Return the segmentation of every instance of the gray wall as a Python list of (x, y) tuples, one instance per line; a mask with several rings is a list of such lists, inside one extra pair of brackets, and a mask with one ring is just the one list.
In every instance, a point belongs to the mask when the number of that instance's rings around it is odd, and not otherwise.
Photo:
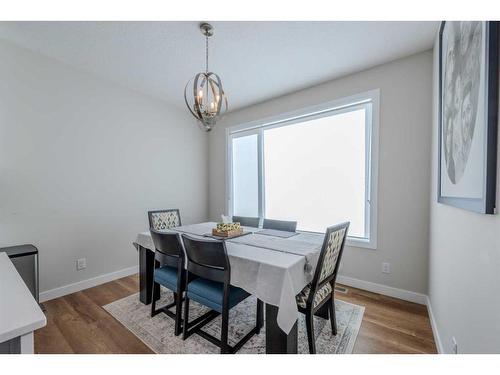
[[(437, 203), (438, 117), (438, 48), (436, 40), (434, 51), (434, 80), (432, 164), (430, 219), (429, 297), (443, 351), (447, 353), (452, 353), (452, 337), (456, 338), (459, 353), (500, 353), (500, 215), (483, 215)], [(500, 191), (497, 190), (497, 202)]]
[[(432, 51), (426, 51), (409, 57), (391, 62), (371, 69), (228, 114), (209, 136), (209, 212), (211, 219), (218, 219), (225, 210), (225, 127), (263, 118), (373, 89), (380, 88), (380, 127), (378, 207), (378, 249), (346, 248), (341, 275), (420, 293), (427, 293), (429, 193), (432, 95)], [(392, 274), (381, 274), (381, 262), (391, 262)]]
[[(133, 266), (138, 262), (137, 251), (131, 246), (137, 232), (147, 230), (146, 210), (156, 208), (179, 207), (185, 223), (205, 220), (207, 216), (207, 138), (187, 112), (171, 107), (165, 103), (97, 78), (56, 61), (0, 41), (0, 245), (34, 243), (40, 251), (41, 292)], [(76, 271), (75, 260), (81, 257), (87, 257), (87, 270)]]

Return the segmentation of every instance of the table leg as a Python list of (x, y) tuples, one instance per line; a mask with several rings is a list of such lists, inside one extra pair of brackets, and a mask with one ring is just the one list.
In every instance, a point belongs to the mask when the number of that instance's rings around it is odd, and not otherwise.
[(153, 284), (154, 262), (154, 252), (139, 245), (139, 271), (140, 297), (140, 301), (147, 305), (151, 303), (152, 295)]
[(266, 354), (296, 354), (298, 350), (298, 334), (297, 321), (287, 335), (277, 324), (278, 307), (266, 303), (265, 312), (266, 336)]

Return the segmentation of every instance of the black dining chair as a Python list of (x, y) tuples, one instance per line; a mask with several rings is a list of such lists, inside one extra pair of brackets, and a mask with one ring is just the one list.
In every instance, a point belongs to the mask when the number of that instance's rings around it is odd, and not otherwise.
[[(155, 248), (155, 261), (154, 278), (151, 312), (151, 318), (161, 312), (174, 319), (175, 323), (174, 335), (178, 336), (181, 332), (182, 318), (182, 305), (186, 274), (184, 254), (179, 233), (171, 233), (159, 231), (151, 228), (150, 231)], [(159, 298), (160, 294), (160, 284), (173, 292), (174, 301), (160, 308), (156, 309), (156, 302)], [(172, 313), (169, 309), (175, 306), (175, 313)]]
[[(183, 339), (187, 339), (194, 332), (219, 347), (222, 354), (227, 353), (236, 353), (254, 334), (258, 334), (263, 325), (263, 301), (257, 300), (256, 326), (237, 343), (233, 347), (228, 344), (228, 336), (229, 310), (247, 298), (249, 294), (244, 290), (230, 284), (230, 265), (224, 241), (200, 240), (184, 234), (182, 236), (187, 259), (186, 295), (184, 309)], [(189, 322), (189, 305), (190, 299), (212, 310), (196, 319), (201, 323)], [(222, 315), (221, 338), (219, 339), (202, 330), (203, 326), (219, 315)]]
[(290, 232), (294, 232), (296, 231), (297, 223), (296, 221), (284, 221), (280, 220), (264, 219), (263, 224), (263, 229), (271, 229), (285, 231)]
[(256, 217), (250, 217), (236, 216), (232, 216), (232, 221), (234, 222), (238, 222), (243, 226), (253, 227), (258, 228), (260, 223), (260, 218)]
[(315, 354), (316, 352), (313, 321), (315, 313), (327, 303), (332, 332), (333, 336), (337, 334), (334, 297), (334, 287), (346, 239), (349, 226), (349, 221), (335, 226), (328, 227), (326, 233), (313, 278), (312, 282), (306, 286), (296, 297), (298, 310), (306, 316), (306, 326), (308, 338), (309, 350), (311, 354)]
[(164, 209), (160, 210), (148, 211), (149, 226), (155, 230), (165, 230), (173, 227), (182, 226), (181, 221), (179, 209)]

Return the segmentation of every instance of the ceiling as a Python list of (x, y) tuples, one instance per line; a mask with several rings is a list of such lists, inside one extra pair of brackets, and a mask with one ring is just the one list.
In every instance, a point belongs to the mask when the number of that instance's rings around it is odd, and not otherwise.
[[(210, 41), (210, 69), (220, 75), (229, 100), (230, 111), (308, 87), (431, 48), (439, 22), (275, 22), (211, 22), (215, 28), (215, 35)], [(198, 28), (198, 22), (0, 22), (0, 37), (19, 45), (142, 92), (165, 100), (179, 107), (184, 107), (183, 92), (186, 82), (197, 72), (204, 70), (204, 39)]]

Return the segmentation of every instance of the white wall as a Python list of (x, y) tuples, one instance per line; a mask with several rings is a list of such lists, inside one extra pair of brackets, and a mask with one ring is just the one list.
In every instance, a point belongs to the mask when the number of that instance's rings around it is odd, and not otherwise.
[[(380, 141), (378, 215), (378, 250), (351, 247), (346, 249), (341, 270), (341, 275), (420, 293), (427, 293), (429, 193), (432, 95), (432, 51), (427, 51), (371, 69), (228, 114), (209, 136), (209, 211), (211, 219), (217, 219), (225, 210), (225, 127), (263, 118), (378, 88), (380, 89)], [(392, 274), (381, 274), (381, 262), (391, 262)]]
[[(206, 169), (207, 138), (187, 112), (176, 109), (162, 102), (97, 78), (56, 61), (0, 41), (0, 246), (32, 242), (40, 249), (41, 292), (136, 265), (138, 261), (137, 252), (132, 246), (136, 233), (147, 229), (147, 209), (180, 207), (183, 223), (205, 220), (207, 216), (207, 176)], [(87, 270), (76, 271), (75, 260), (81, 257), (87, 257)]]
[[(437, 203), (438, 113), (438, 45), (436, 40), (434, 51), (433, 119), (432, 170), (430, 205), (429, 298), (443, 352), (452, 353), (452, 337), (456, 338), (459, 353), (500, 353), (500, 217), (496, 215), (483, 215)], [(497, 189), (497, 202), (500, 191)]]

